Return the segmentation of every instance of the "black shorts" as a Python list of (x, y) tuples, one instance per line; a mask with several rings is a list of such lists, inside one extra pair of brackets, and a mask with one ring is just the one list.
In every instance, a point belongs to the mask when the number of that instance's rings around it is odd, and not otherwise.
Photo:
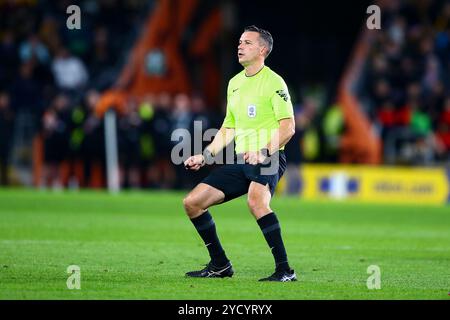
[[(273, 163), (255, 165), (234, 163), (232, 164), (226, 164), (212, 171), (202, 182), (222, 191), (225, 195), (224, 203), (226, 202), (243, 195), (247, 193), (251, 182), (253, 181), (264, 185), (268, 184), (270, 191), (273, 196), (277, 183), (284, 173), (286, 166), (286, 158), (283, 151), (278, 151), (278, 158), (276, 154), (272, 155)], [(274, 174), (265, 174), (268, 172), (270, 173), (275, 172)]]

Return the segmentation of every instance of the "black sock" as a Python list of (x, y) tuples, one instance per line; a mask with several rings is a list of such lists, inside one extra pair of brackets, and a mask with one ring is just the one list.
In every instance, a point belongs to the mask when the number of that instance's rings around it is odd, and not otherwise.
[(228, 258), (227, 258), (218, 238), (214, 221), (209, 211), (207, 211), (199, 216), (191, 220), (195, 227), (197, 231), (203, 240), (208, 250), (209, 254), (211, 258), (211, 261), (214, 266), (221, 267), (225, 265), (229, 262)]
[(290, 265), (289, 267), (286, 251), (283, 242), (279, 222), (275, 214), (273, 212), (264, 216), (257, 220), (257, 222), (261, 229), (268, 244), (272, 251), (275, 261), (277, 271), (284, 270), (290, 270)]

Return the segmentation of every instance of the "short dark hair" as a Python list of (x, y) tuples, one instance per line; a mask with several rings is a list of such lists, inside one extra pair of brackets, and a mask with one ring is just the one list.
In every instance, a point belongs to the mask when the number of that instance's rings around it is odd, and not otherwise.
[(271, 53), (273, 46), (273, 38), (269, 31), (256, 27), (258, 26), (252, 25), (244, 28), (244, 32), (250, 31), (253, 32), (257, 32), (267, 48), (266, 58)]

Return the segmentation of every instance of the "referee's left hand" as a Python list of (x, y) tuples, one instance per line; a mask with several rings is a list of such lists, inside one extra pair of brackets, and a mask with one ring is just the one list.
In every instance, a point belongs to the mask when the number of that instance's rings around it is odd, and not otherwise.
[(250, 151), (244, 153), (244, 161), (252, 165), (256, 165), (262, 163), (266, 160), (266, 157), (260, 152), (262, 151)]

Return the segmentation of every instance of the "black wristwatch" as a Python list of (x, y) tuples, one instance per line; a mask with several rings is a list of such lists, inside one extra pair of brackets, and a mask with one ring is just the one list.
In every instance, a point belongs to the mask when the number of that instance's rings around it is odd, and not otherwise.
[(210, 165), (214, 163), (215, 159), (214, 160), (214, 156), (206, 147), (203, 153), (204, 161), (205, 164)]
[(263, 155), (268, 158), (269, 157), (270, 157), (269, 149), (267, 148), (262, 148), (260, 151), (262, 155)]

